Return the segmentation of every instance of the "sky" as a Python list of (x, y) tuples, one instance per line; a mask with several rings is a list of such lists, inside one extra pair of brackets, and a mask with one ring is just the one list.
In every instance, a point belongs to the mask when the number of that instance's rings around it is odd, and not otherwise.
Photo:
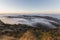
[(60, 13), (60, 0), (0, 0), (0, 13)]

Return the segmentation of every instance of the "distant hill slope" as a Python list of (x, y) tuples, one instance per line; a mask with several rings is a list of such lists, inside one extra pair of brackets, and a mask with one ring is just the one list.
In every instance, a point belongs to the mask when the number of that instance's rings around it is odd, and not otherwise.
[(0, 26), (2, 26), (6, 23), (3, 23), (0, 19)]

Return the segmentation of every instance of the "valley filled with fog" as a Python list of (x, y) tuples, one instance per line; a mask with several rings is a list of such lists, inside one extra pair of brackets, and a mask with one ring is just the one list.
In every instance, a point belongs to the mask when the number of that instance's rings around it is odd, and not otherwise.
[(60, 15), (58, 14), (28, 14), (24, 15), (16, 14), (18, 15), (14, 14), (9, 14), (11, 15), (7, 14), (9, 15), (0, 15), (0, 20), (6, 24), (23, 24), (28, 25), (33, 27), (37, 27), (39, 23), (40, 26), (45, 26), (45, 28), (58, 28), (55, 26), (59, 26), (60, 24)]

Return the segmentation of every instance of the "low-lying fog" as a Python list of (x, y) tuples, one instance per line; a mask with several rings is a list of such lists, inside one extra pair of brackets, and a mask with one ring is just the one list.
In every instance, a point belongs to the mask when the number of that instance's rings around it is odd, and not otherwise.
[(56, 26), (52, 24), (60, 25), (60, 15), (59, 14), (55, 15), (57, 14), (43, 14), (37, 15), (33, 15), (29, 14), (31, 15), (0, 15), (0, 20), (7, 24), (25, 24), (31, 26), (37, 27), (37, 23), (38, 24), (45, 26), (49, 26), (49, 28), (56, 28)]

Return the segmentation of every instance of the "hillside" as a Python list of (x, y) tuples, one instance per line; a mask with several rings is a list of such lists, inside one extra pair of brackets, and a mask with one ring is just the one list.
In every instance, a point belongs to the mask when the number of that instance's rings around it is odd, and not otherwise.
[[(4, 24), (1, 20), (0, 23), (1, 24), (0, 27), (0, 40), (60, 40), (60, 27), (58, 27), (55, 29), (46, 29), (38, 27), (33, 27), (26, 25), (22, 24), (24, 25), (20, 24), (13, 24), (15, 25), (8, 24)], [(1, 26), (2, 25), (4, 26)], [(40, 26), (41, 26), (41, 25), (40, 24)], [(44, 26), (43, 25), (43, 27), (44, 27)]]

